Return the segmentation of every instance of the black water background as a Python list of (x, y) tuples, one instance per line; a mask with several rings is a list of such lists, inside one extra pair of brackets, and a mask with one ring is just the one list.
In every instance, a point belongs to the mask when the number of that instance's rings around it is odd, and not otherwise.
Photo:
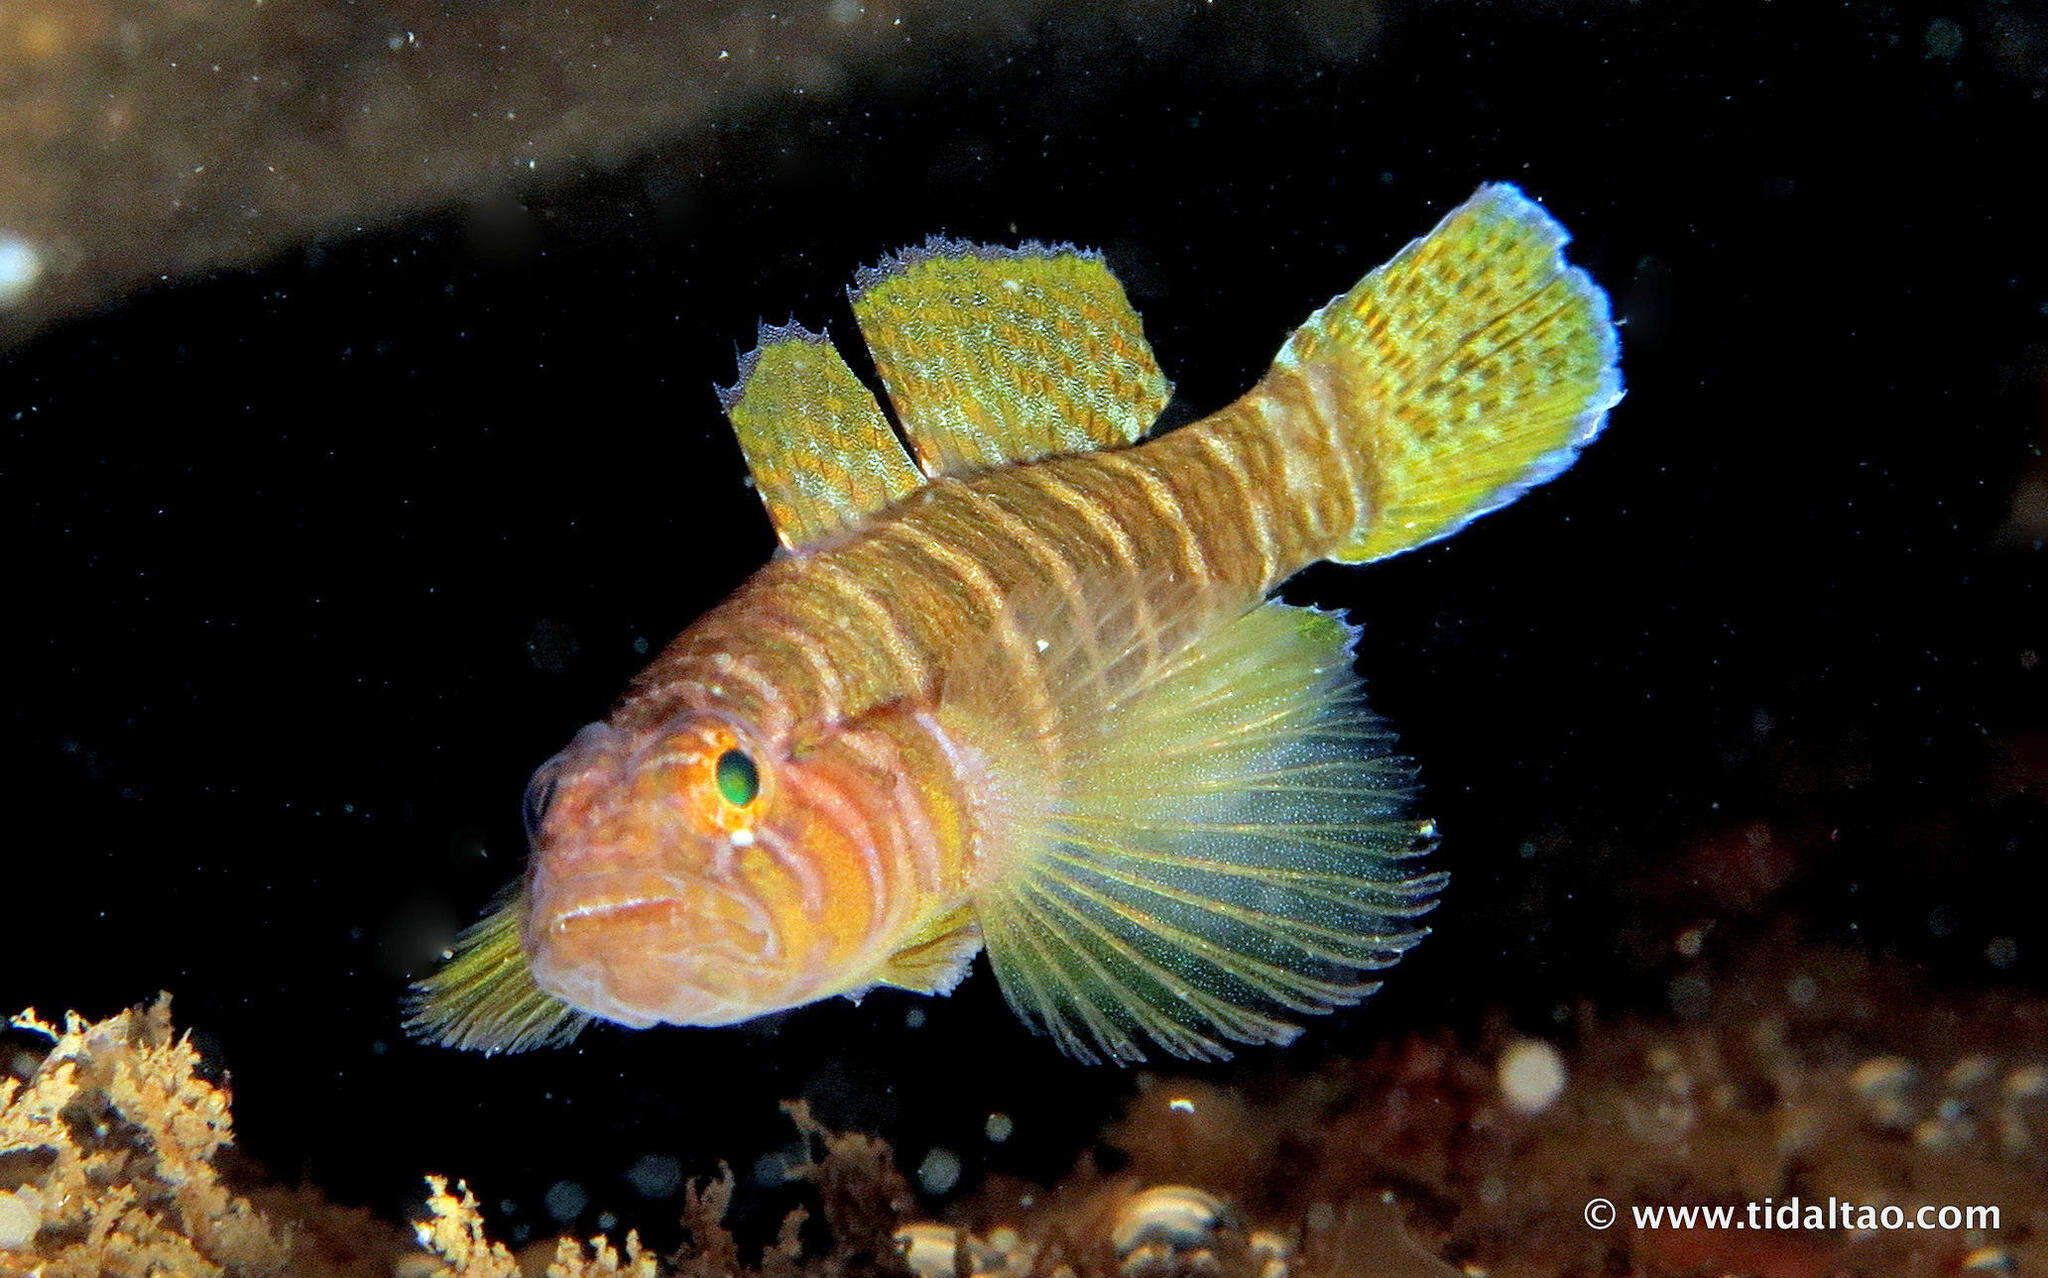
[[(772, 542), (712, 396), (761, 316), (849, 328), (839, 286), (855, 267), (929, 232), (1100, 244), (1129, 286), (1188, 416), (1219, 407), (1254, 379), (1287, 329), (1486, 179), (1515, 180), (1552, 209), (1623, 314), (1629, 399), (1571, 475), (1440, 547), (1362, 572), (1316, 569), (1289, 593), (1353, 612), (1367, 627), (1360, 668), (1424, 769), (1455, 882), (1433, 938), (1368, 1011), (1234, 1067), (1244, 1079), (1502, 1007), (1533, 1029), (1581, 999), (1658, 1007), (1665, 973), (1625, 940), (1694, 921), (1645, 887), (1701, 843), (1762, 822), (1809, 831), (1773, 904), (1817, 935), (1915, 959), (1951, 985), (2044, 981), (2037, 905), (2011, 887), (2047, 851), (2041, 803), (1987, 784), (2004, 747), (2045, 728), (2040, 552), (1999, 542), (2020, 470), (2039, 456), (2048, 298), (2037, 176), (2048, 38), (2022, 8), (1440, 6), (1389, 14), (1377, 28), (1200, 10), (1140, 22), (1071, 14), (926, 66), (857, 68), (834, 96), (772, 107), (624, 167), (537, 186), (512, 217), (455, 211), (321, 244), (260, 271), (165, 288), (0, 357), (0, 518), (8, 567), (4, 1006), (105, 1013), (164, 989), (233, 1079), (244, 1147), (278, 1171), (398, 1213), (427, 1169), (467, 1176), (513, 1227), (545, 1220), (542, 1191), (562, 1180), (657, 1236), (674, 1203), (640, 1199), (620, 1174), (652, 1151), (697, 1174), (788, 1148), (776, 1100), (807, 1094), (828, 1118), (888, 1133), (912, 1164), (938, 1144), (983, 1167), (1057, 1177), (1130, 1088), (1129, 1076), (1069, 1066), (1017, 1028), (985, 973), (947, 1001), (883, 995), (733, 1031), (592, 1034), (577, 1051), (490, 1062), (407, 1044), (395, 1025), (404, 970), (519, 869), (521, 784), (660, 644), (759, 564)], [(1815, 796), (1784, 784), (1786, 758), (1830, 777)], [(981, 1133), (991, 1110), (1015, 1117), (1018, 1136), (996, 1148)]]

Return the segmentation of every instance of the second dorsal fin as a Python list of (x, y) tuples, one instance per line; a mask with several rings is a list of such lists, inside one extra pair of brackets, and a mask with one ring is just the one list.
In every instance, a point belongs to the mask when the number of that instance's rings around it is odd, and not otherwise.
[(1172, 391), (1143, 336), (1139, 318), (1100, 254), (1028, 242), (1015, 250), (935, 238), (860, 272), (850, 296), (857, 320), (921, 470), (930, 477), (1131, 443), (1150, 428)]
[(861, 383), (826, 337), (793, 324), (783, 327), (760, 326), (756, 348), (741, 358), (736, 385), (720, 391), (720, 399), (734, 428), (757, 489), (783, 545), (795, 549), (842, 530), (916, 490), (923, 482), (868, 389)]

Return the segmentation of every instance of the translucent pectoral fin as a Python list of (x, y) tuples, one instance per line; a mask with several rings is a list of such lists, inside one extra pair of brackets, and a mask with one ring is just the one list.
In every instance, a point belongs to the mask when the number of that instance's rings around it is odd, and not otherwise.
[(1367, 975), (1391, 964), (1424, 934), (1414, 921), (1432, 906), (1444, 877), (1415, 869), (1429, 839), (1410, 811), (1413, 772), (1366, 704), (1349, 662), (1354, 631), (1334, 616), (1272, 603), (1208, 626), (1157, 618), (1148, 626), (1112, 610), (1091, 634), (1045, 645), (1041, 670), (1058, 735), (1034, 778), (1029, 756), (1046, 734), (1003, 723), (1001, 705), (973, 694), (983, 681), (963, 679), (961, 703), (944, 709), (947, 724), (1021, 782), (1005, 798), (1005, 862), (975, 901), (993, 968), (1015, 1010), (1079, 1059), (1139, 1060), (1148, 1041), (1184, 1058), (1227, 1058), (1226, 1042), (1285, 1043), (1300, 1033), (1299, 1019), (1355, 1003), (1377, 988)]
[(741, 359), (738, 382), (720, 395), (760, 495), (783, 545), (795, 549), (847, 528), (916, 490), (923, 482), (873, 397), (825, 337), (793, 325), (783, 328), (761, 327), (757, 347)]
[(1025, 245), (1007, 249), (934, 238), (860, 273), (851, 294), (856, 317), (922, 471), (933, 477), (1134, 442), (1151, 426), (1172, 390), (1144, 338), (1139, 318), (1100, 255), (1066, 246)]

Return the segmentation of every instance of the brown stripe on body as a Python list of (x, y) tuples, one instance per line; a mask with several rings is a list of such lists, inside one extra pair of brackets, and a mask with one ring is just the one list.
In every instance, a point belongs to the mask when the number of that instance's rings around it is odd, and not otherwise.
[(1138, 571), (1175, 589), (1199, 588), (1252, 601), (1334, 547), (1358, 524), (1370, 478), (1340, 436), (1342, 387), (1316, 386), (1298, 372), (1277, 368), (1258, 389), (1208, 419), (1133, 448), (1053, 459), (935, 481), (844, 540), (776, 557), (727, 601), (678, 638), (633, 684), (616, 715), (622, 726), (650, 726), (682, 708), (721, 710), (772, 739), (821, 731), (891, 700), (935, 697), (949, 653), (989, 637), (1002, 605), (1019, 587), (1056, 592), (1063, 606), (1088, 607), (1091, 582), (1130, 581)]
[(1232, 428), (1259, 431), (1284, 444), (1295, 462), (1295, 481), (1287, 500), (1295, 508), (1315, 511), (1317, 526), (1304, 567), (1328, 556), (1365, 526), (1376, 503), (1379, 478), (1360, 441), (1369, 433), (1359, 415), (1376, 412), (1377, 397), (1358, 385), (1348, 365), (1340, 361), (1321, 361), (1305, 367), (1288, 360), (1284, 355), (1259, 385), (1219, 417), (1245, 410), (1251, 415), (1250, 423), (1233, 423)]
[(636, 680), (613, 717), (619, 727), (652, 728), (677, 715), (714, 713), (739, 724), (762, 749), (765, 763), (806, 770), (824, 809), (846, 812), (840, 829), (807, 831), (786, 854), (813, 857), (820, 865), (829, 971), (802, 980), (854, 979), (964, 903), (975, 871), (974, 798), (956, 785), (956, 766), (930, 715), (955, 655), (1000, 646), (1014, 675), (1014, 694), (1056, 749), (1057, 726), (1028, 637), (1004, 621), (1020, 592), (1046, 592), (1053, 611), (1114, 606), (1109, 595), (1129, 599), (1138, 636), (1156, 643), (1157, 622), (1189, 591), (1249, 606), (1290, 575), (1328, 554), (1358, 524), (1370, 477), (1344, 441), (1341, 386), (1317, 384), (1283, 367), (1242, 400), (1208, 419), (1141, 445), (939, 479), (846, 536), (777, 557), (666, 649)]
[(959, 906), (970, 891), (979, 845), (940, 740), (924, 717), (894, 705), (869, 715), (833, 736), (790, 774), (811, 809), (823, 818), (822, 827), (802, 832), (800, 849), (819, 882), (822, 909), (786, 932), (814, 938), (818, 947), (814, 961), (790, 972), (783, 994), (791, 1003), (857, 990), (873, 983), (887, 959)]

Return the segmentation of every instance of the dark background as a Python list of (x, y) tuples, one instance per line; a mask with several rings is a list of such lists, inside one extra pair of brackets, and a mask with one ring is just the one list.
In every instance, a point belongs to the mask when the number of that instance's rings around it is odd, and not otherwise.
[[(491, 1060), (408, 1044), (396, 1026), (402, 985), (520, 868), (522, 784), (669, 637), (761, 563), (773, 543), (713, 397), (760, 317), (852, 330), (840, 288), (857, 267), (922, 236), (1072, 239), (1108, 250), (1178, 391), (1175, 421), (1216, 409), (1253, 382), (1287, 330), (1488, 178), (1519, 182), (1576, 234), (1572, 253), (1616, 298), (1630, 395), (1573, 472), (1446, 544), (1367, 570), (1312, 569), (1289, 590), (1365, 623), (1360, 668), (1422, 767), (1454, 882), (1429, 941), (1368, 1008), (1214, 1073), (1248, 1083), (1414, 1029), (1470, 1030), (1494, 1009), (1542, 1032), (1579, 1004), (1667, 1006), (1677, 937), (1694, 928), (1711, 958), (1780, 926), (1924, 963), (1948, 985), (2048, 984), (2032, 882), (2048, 846), (2042, 496), (2026, 487), (2044, 438), (2048, 250), (2037, 193), (2048, 27), (2023, 6), (1430, 6), (1382, 11), (1216, 7), (1070, 13), (859, 68), (825, 101), (792, 98), (609, 170), (319, 245), (254, 272), (165, 287), (0, 355), (0, 520), (6, 557), (2, 1007), (105, 1014), (163, 989), (234, 1084), (241, 1144), (280, 1175), (400, 1213), (429, 1169), (467, 1177), (510, 1229), (551, 1227), (544, 1197), (663, 1232), (676, 1207), (622, 1178), (650, 1152), (695, 1175), (730, 1160), (753, 1216), (777, 1211), (776, 1162), (794, 1149), (776, 1101), (806, 1095), (828, 1121), (886, 1133), (911, 1167), (937, 1145), (982, 1168), (1057, 1178), (1134, 1085), (1132, 1075), (1072, 1065), (1014, 1023), (985, 972), (943, 1001), (884, 993), (724, 1031), (591, 1032), (571, 1051)], [(1016, 1120), (1005, 1145), (982, 1135), (991, 1111)]]

